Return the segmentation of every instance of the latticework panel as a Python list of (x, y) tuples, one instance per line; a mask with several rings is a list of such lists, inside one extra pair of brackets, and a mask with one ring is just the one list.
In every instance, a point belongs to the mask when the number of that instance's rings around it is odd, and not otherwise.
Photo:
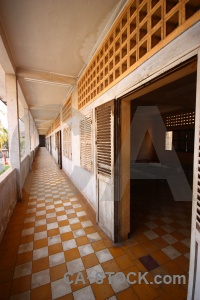
[(62, 108), (62, 122), (66, 122), (67, 120), (71, 118), (72, 114), (72, 100), (70, 96), (65, 103)]
[(200, 5), (199, 0), (134, 0), (129, 3), (114, 24), (101, 47), (92, 60), (81, 77), (78, 84), (78, 107), (81, 109), (96, 98), (96, 97), (130, 72), (146, 59), (168, 43), (173, 39), (200, 19)]
[(56, 128), (60, 127), (60, 113), (56, 118), (54, 122), (54, 129), (58, 129)]
[(90, 172), (92, 172), (93, 168), (92, 155), (92, 114), (91, 112), (85, 116), (83, 116), (80, 122), (80, 162), (81, 166)]

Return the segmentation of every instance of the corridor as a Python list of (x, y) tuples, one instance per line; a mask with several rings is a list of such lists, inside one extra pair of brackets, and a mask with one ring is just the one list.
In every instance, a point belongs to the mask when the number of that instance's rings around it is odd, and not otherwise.
[[(119, 245), (113, 244), (95, 223), (95, 214), (62, 170), (59, 169), (46, 148), (39, 148), (32, 170), (27, 179), (23, 191), (23, 201), (18, 203), (11, 218), (0, 246), (0, 299), (40, 299), (44, 300), (57, 299), (77, 300), (108, 299), (112, 300), (117, 299), (138, 299), (145, 300), (186, 299), (187, 284), (163, 284), (157, 285), (153, 282), (151, 286), (145, 283), (129, 285), (126, 281), (122, 283), (119, 272), (123, 272), (126, 276), (131, 272), (137, 273), (150, 271), (146, 277), (150, 283), (156, 274), (187, 274), (189, 258), (188, 229), (189, 224), (182, 208), (178, 207), (179, 215), (175, 209), (169, 219), (169, 211), (162, 212), (160, 219), (146, 216), (142, 223), (141, 231), (135, 234), (127, 241)], [(97, 272), (114, 272), (110, 284), (108, 278), (103, 278), (102, 285), (95, 282)], [(67, 272), (76, 274), (65, 278), (74, 282), (70, 284), (65, 283), (64, 276)], [(81, 274), (77, 283), (77, 273)], [(177, 245), (176, 251), (172, 244)], [(178, 224), (182, 219), (182, 226)], [(168, 247), (168, 251), (161, 250)], [(136, 279), (130, 276), (130, 280)]]

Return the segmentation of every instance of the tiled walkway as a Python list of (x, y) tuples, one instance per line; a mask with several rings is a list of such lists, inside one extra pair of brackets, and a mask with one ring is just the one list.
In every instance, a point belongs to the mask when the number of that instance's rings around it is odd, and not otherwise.
[[(128, 284), (126, 280), (122, 284), (122, 271), (126, 276), (131, 272), (149, 272), (146, 278), (150, 283), (156, 274), (166, 275), (181, 274), (187, 274), (188, 270), (189, 242), (189, 219), (184, 217), (183, 210), (179, 209), (173, 213), (166, 210), (159, 217), (152, 214), (143, 219), (139, 231), (134, 233), (132, 238), (119, 245), (113, 244), (95, 223), (95, 215), (86, 202), (71, 183), (63, 171), (58, 168), (45, 148), (39, 149), (39, 151), (25, 187), (23, 201), (17, 204), (0, 247), (0, 299), (38, 299), (46, 300), (57, 299), (78, 300), (107, 299), (132, 300), (136, 299), (147, 300), (159, 299), (163, 300), (186, 299), (187, 284), (145, 284)], [(113, 272), (118, 274), (113, 274), (109, 284), (109, 278), (103, 278), (103, 284), (95, 283), (96, 272)], [(76, 273), (66, 279), (74, 282), (70, 284), (63, 279), (66, 272)], [(133, 274), (130, 280), (138, 279)], [(77, 279), (77, 272), (81, 272)]]

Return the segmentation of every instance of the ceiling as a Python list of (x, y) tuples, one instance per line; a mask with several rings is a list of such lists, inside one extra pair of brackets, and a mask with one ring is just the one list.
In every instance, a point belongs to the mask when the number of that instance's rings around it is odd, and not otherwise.
[[(62, 104), (67, 98), (77, 83), (77, 80), (111, 26), (127, 0), (108, 0), (104, 1), (98, 0), (24, 0), (0, 0), (1, 35), (5, 35), (1, 38), (5, 43), (18, 77), (19, 84), (25, 98), (40, 134), (45, 134), (58, 113)], [(0, 56), (0, 64), (3, 64), (3, 57)], [(0, 96), (5, 98), (5, 94), (3, 91)], [(4, 79), (1, 73), (0, 81)], [(0, 82), (0, 88), (3, 84)]]

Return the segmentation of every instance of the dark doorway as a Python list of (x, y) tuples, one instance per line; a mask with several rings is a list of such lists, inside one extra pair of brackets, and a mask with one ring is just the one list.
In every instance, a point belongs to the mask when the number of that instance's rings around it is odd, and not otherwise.
[(39, 147), (45, 147), (45, 135), (39, 135)]

